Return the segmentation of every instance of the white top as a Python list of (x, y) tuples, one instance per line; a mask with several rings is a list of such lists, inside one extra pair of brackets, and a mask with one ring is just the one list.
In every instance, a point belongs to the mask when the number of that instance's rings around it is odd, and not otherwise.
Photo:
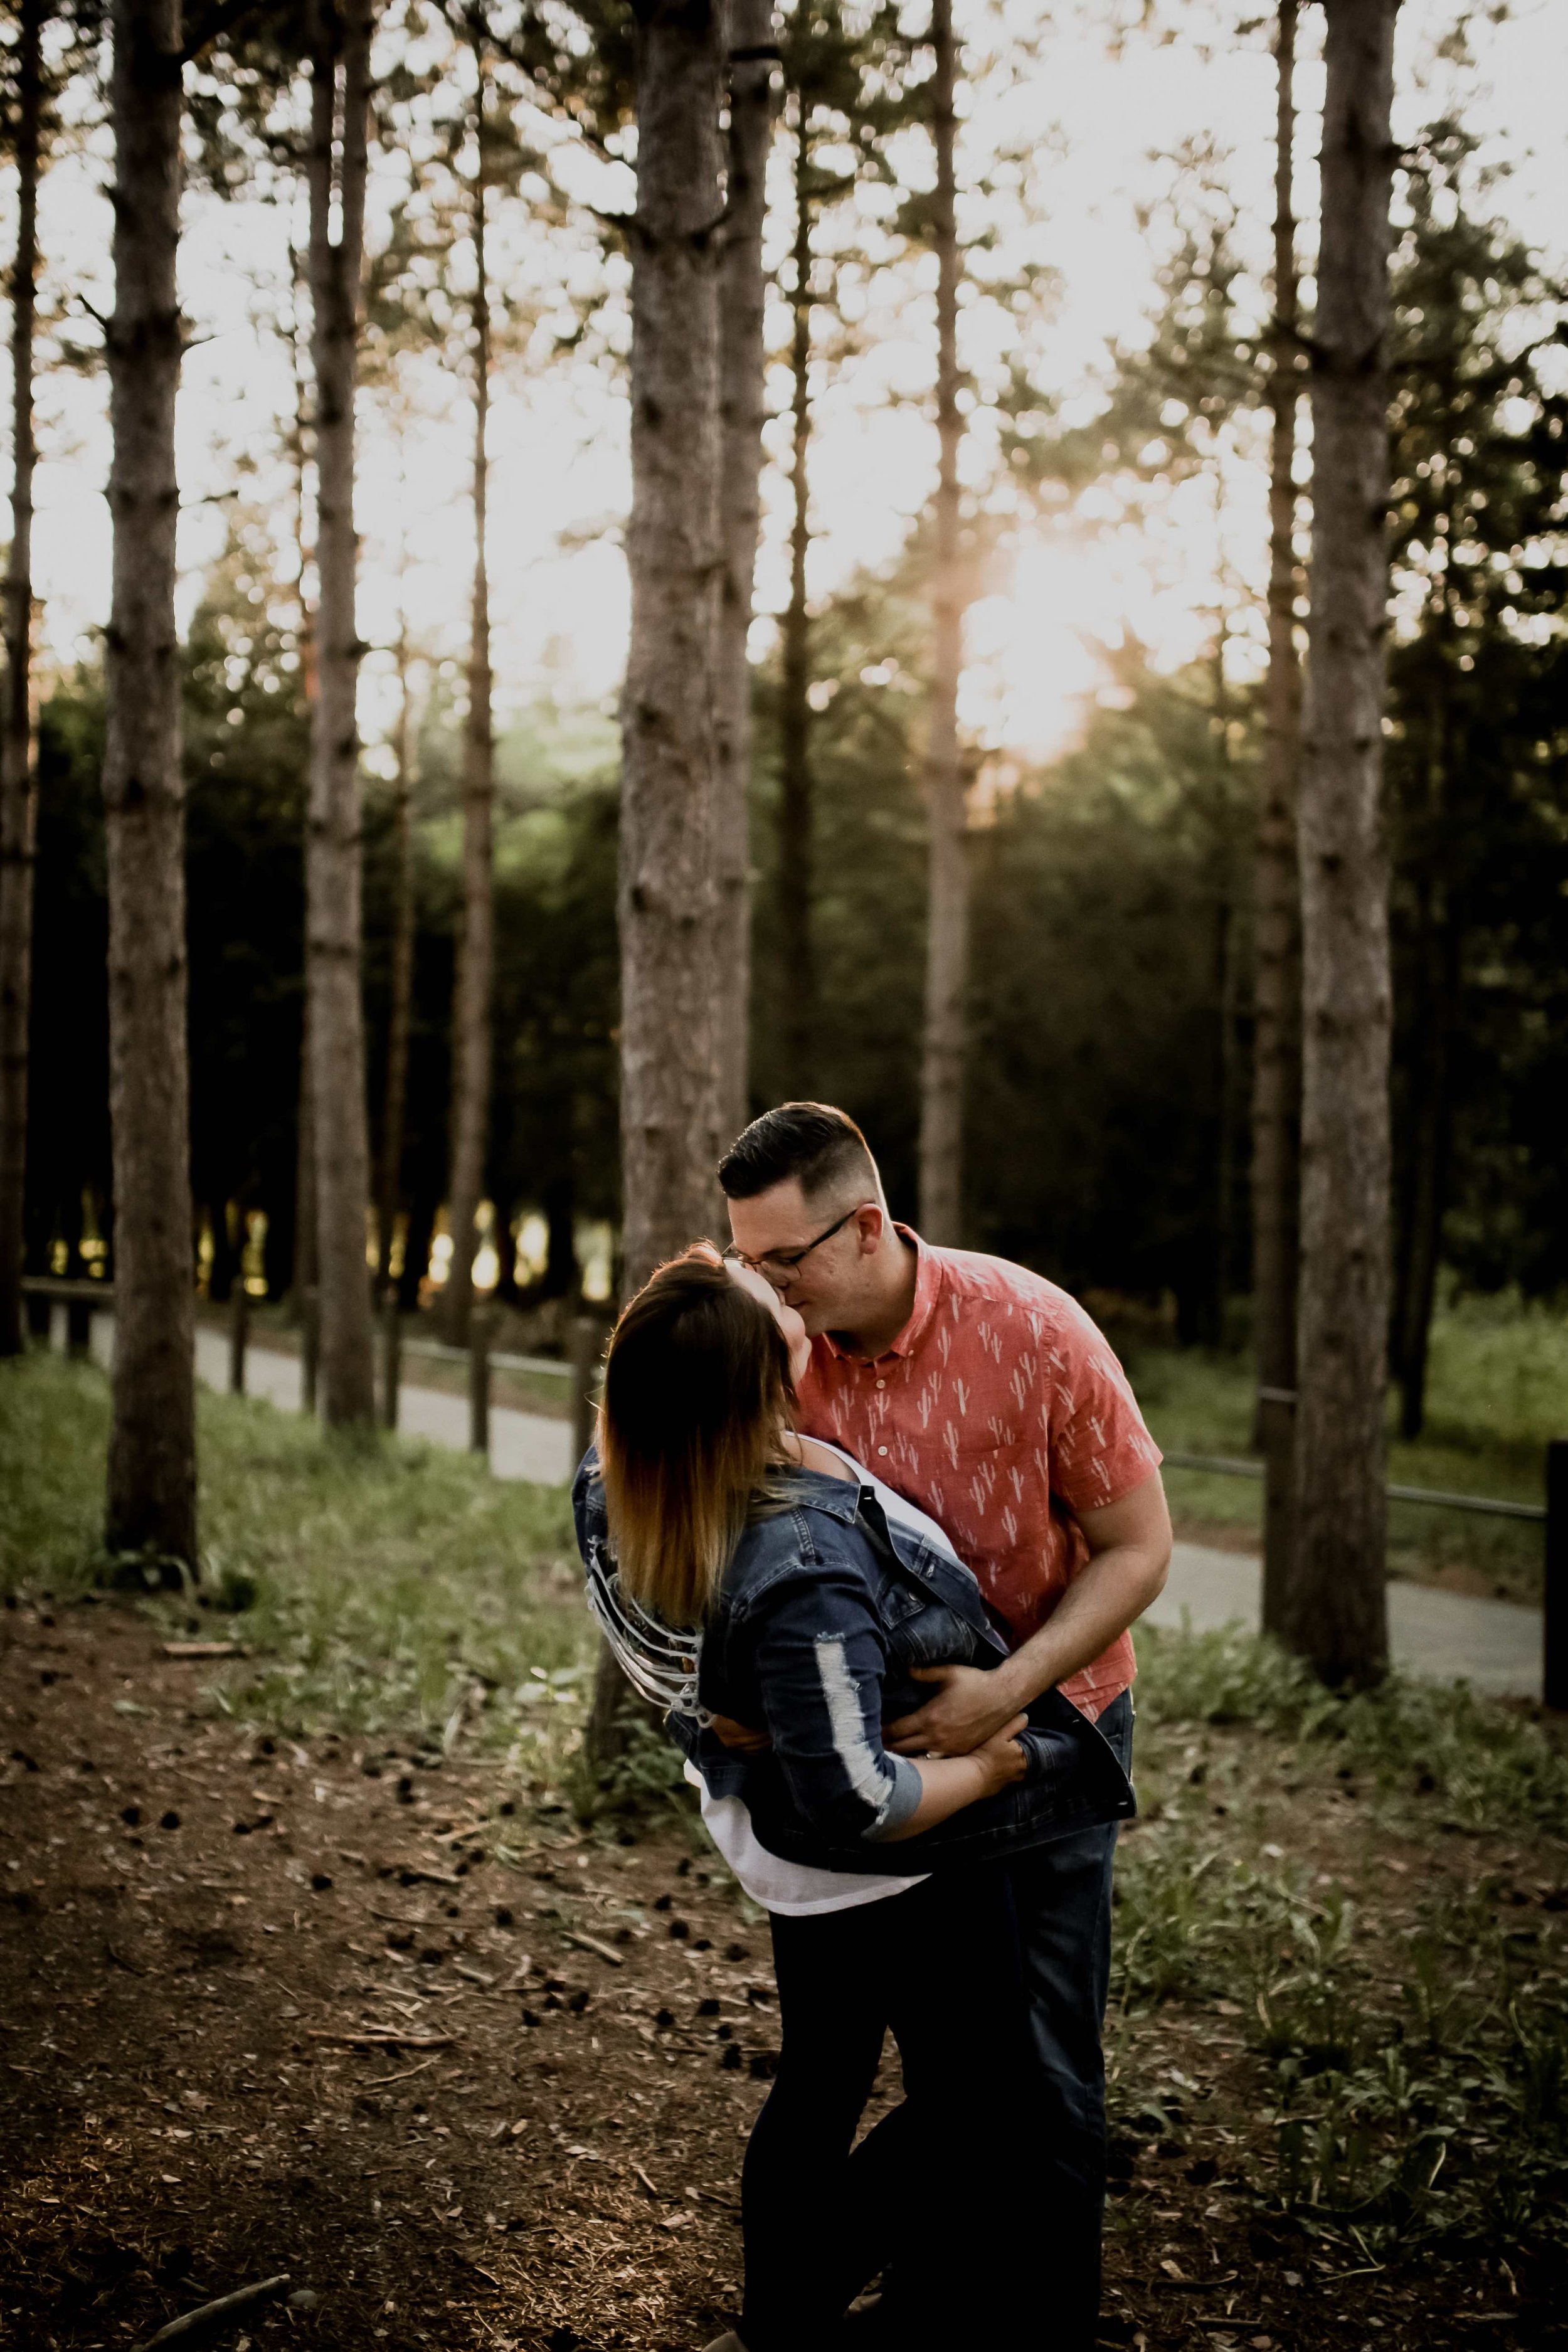
[[(747, 1895), (768, 1910), (789, 1916), (807, 1916), (846, 1909), (900, 1894), (922, 1883), (926, 1874), (901, 1876), (831, 1871), (788, 1862), (772, 1853), (756, 1837), (748, 1809), (740, 1798), (710, 1796), (693, 1763), (687, 1761), (684, 1777), (700, 1790), (703, 1822), (715, 1846)], [(889, 1520), (903, 1525), (956, 1560), (952, 1545), (937, 1522), (877, 1478), (843, 1449), (815, 1439), (839, 1457), (875, 1495)]]

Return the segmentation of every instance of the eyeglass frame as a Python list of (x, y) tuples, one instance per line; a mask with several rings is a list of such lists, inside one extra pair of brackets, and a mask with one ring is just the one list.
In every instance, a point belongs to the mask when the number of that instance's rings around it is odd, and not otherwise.
[(785, 1281), (795, 1274), (805, 1257), (841, 1231), (862, 1208), (879, 1205), (875, 1202), (862, 1202), (855, 1204), (829, 1227), (798, 1250), (788, 1254), (768, 1253), (757, 1258), (749, 1257), (731, 1241), (720, 1254), (726, 1262), (739, 1265), (769, 1279), (763, 1269), (770, 1265), (782, 1269)]

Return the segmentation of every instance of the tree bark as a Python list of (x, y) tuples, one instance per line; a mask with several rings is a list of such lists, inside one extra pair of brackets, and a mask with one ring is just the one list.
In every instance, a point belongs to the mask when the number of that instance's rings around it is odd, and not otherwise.
[[(294, 464), (295, 531), (299, 570), (298, 631), (300, 688), (313, 736), (316, 694), (315, 616), (307, 593), (307, 575), (313, 554), (309, 541), (308, 478), (310, 427), (310, 396), (300, 330), (306, 259), (290, 242), (293, 318), (289, 341), (295, 395), (291, 452)], [(309, 943), (307, 928), (305, 987), (302, 1000), (297, 1120), (294, 1238), (291, 1274), (292, 1312), (303, 1333), (312, 1329), (318, 1278), (318, 1234), (315, 1178), (315, 1148), (310, 1074)], [(315, 1411), (314, 1338), (302, 1356), (302, 1406), (308, 1413)], [(307, 817), (306, 856), (309, 852), (309, 822)]]
[(26, 1344), (22, 1309), (33, 899), (37, 819), (37, 782), (31, 681), (33, 479), (36, 461), (34, 425), (34, 352), (37, 269), (37, 205), (42, 137), (43, 89), (41, 47), (44, 0), (22, 0), (17, 14), (13, 144), (17, 173), (17, 236), (11, 280), (13, 389), (12, 539), (5, 587), (5, 695), (0, 745), (0, 1357), (19, 1354)]
[(791, 367), (793, 389), (792, 506), (790, 594), (783, 626), (780, 786), (776, 885), (776, 909), (784, 1000), (780, 1021), (785, 1094), (806, 1098), (814, 1093), (813, 1063), (817, 1024), (816, 987), (811, 914), (814, 875), (810, 721), (811, 648), (805, 579), (810, 536), (809, 488), (812, 224), (810, 181), (812, 156), (806, 94), (799, 92), (795, 155), (795, 230), (793, 257)]
[(1254, 1317), (1258, 1389), (1256, 1428), (1265, 1475), (1262, 1621), (1267, 1633), (1281, 1634), (1292, 1569), (1300, 1106), (1300, 929), (1297, 810), (1300, 756), (1301, 681), (1295, 631), (1299, 573), (1294, 547), (1300, 309), (1293, 196), (1294, 70), (1299, 0), (1279, 0), (1276, 185), (1269, 514), (1268, 648), (1265, 740), (1254, 859), (1255, 943), (1252, 1171)]
[(1387, 343), (1392, 70), (1396, 0), (1328, 0), (1321, 248), (1313, 357), (1314, 512), (1310, 621), (1300, 807), (1304, 1010), (1300, 1373), (1295, 1462), (1299, 1550), (1284, 1616), (1284, 1636), (1327, 1681), (1369, 1684), (1386, 1670), (1384, 1433), (1389, 1264), (1389, 971), (1386, 845), (1381, 802), (1388, 564), (1384, 532), (1388, 487)]
[(472, 311), (475, 348), (473, 504), (475, 543), (468, 709), (464, 742), (463, 925), (459, 942), (454, 1018), (454, 1076), (448, 1214), (452, 1245), (443, 1300), (443, 1333), (449, 1345), (467, 1345), (473, 1296), (472, 1269), (489, 1129), (492, 1055), (493, 928), (493, 731), (487, 554), (488, 472), (487, 448), (491, 341), (486, 247), (484, 35), (476, 18), (469, 21), (478, 77), (478, 163), (471, 199), (476, 274)]
[[(320, 0), (313, 33), (310, 159), (310, 270), (316, 406), (318, 529), (317, 688), (311, 727), (308, 891), (310, 1025), (314, 1103), (332, 1113), (314, 1119), (322, 1410), (328, 1425), (374, 1424), (373, 1329), (365, 1230), (370, 1187), (362, 975), (362, 806), (355, 709), (360, 646), (355, 617), (356, 541), (353, 518), (356, 336), (361, 288), (372, 0)], [(332, 236), (333, 193), (341, 205), (338, 235)]]
[(105, 1536), (110, 1552), (148, 1554), (172, 1584), (196, 1570), (193, 1229), (189, 1159), (184, 790), (180, 752), (180, 677), (174, 612), (177, 508), (174, 420), (183, 348), (176, 281), (181, 185), (182, 34), (179, 0), (115, 0), (110, 100), (115, 145), (114, 309), (107, 331), (112, 447), (109, 494), (113, 530), (111, 610), (107, 639), (108, 720), (103, 771), (108, 866), (110, 1095), (115, 1202), (116, 1335)]
[(961, 574), (959, 456), (963, 430), (956, 337), (960, 260), (955, 217), (955, 85), (957, 57), (950, 0), (933, 0), (930, 37), (934, 58), (931, 124), (936, 166), (932, 216), (937, 261), (939, 482), (934, 503), (933, 668), (925, 769), (930, 834), (924, 1038), (919, 1156), (920, 1213), (922, 1234), (934, 1244), (954, 1244), (962, 1232), (962, 1139), (968, 927), (965, 784), (958, 740), (956, 704), (961, 667), (964, 597)]
[[(1450, 1156), (1452, 1045), (1458, 1027), (1462, 932), (1442, 879), (1429, 873), (1422, 878), (1417, 1013), (1414, 1045), (1409, 1132), (1410, 1166), (1402, 1242), (1403, 1263), (1394, 1337), (1400, 1393), (1400, 1434), (1407, 1443), (1420, 1437), (1424, 1427), (1430, 1332), (1435, 1305)], [(1436, 834), (1427, 854), (1440, 853), (1441, 834)]]
[(401, 1191), (413, 987), (415, 933), (413, 857), (411, 719), (406, 614), (401, 617), (396, 654), (399, 699), (394, 750), (394, 899), (390, 998), (381, 1159), (377, 1188), (378, 1294), (384, 1294), (390, 1281), (395, 1223)]
[(721, 523), (723, 562), (720, 597), (716, 714), (715, 921), (717, 1055), (721, 1134), (731, 1137), (745, 1124), (749, 1108), (750, 889), (749, 803), (752, 761), (752, 674), (747, 649), (759, 530), (764, 367), (763, 237), (772, 121), (773, 0), (731, 0), (726, 219), (720, 272)]
[(715, 658), (719, 570), (717, 226), (720, 216), (720, 10), (715, 0), (637, 0), (638, 207), (632, 229), (632, 504), (627, 540), (631, 588), (630, 648), (623, 704), (623, 772), (618, 901), (622, 984), (621, 1086), (626, 1281), (635, 1289), (664, 1258), (716, 1223), (715, 1166), (719, 1132), (714, 971)]
[[(631, 376), (633, 492), (627, 542), (631, 591), (630, 644), (622, 711), (623, 759), (618, 892), (621, 983), (622, 1252), (626, 1291), (637, 1289), (660, 1262), (719, 1223), (715, 1167), (720, 1140), (715, 875), (719, 586), (721, 575), (718, 245), (722, 10), (717, 0), (637, 0), (637, 212), (629, 234), (633, 262)], [(626, 1713), (637, 1708), (608, 1646), (602, 1643), (584, 1752), (601, 1776), (625, 1747)]]

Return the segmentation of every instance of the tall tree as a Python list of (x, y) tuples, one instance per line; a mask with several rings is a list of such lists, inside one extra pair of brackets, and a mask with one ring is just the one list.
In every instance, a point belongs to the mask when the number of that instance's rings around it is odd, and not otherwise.
[(1299, 289), (1293, 205), (1294, 68), (1299, 0), (1279, 0), (1277, 37), (1277, 115), (1273, 351), (1268, 390), (1271, 415), (1266, 730), (1254, 864), (1254, 1045), (1252, 1172), (1254, 1321), (1258, 1384), (1258, 1434), (1266, 1466), (1262, 1623), (1276, 1635), (1283, 1630), (1292, 1547), (1300, 1172), (1300, 878), (1295, 832), (1300, 749), (1301, 681), (1295, 631), (1299, 573), (1294, 547), (1297, 497), (1294, 474), (1299, 403)]
[[(817, 195), (812, 122), (816, 93), (807, 76), (800, 73), (795, 81), (792, 172), (795, 215), (790, 284), (791, 346), (790, 591), (782, 627), (778, 845), (775, 877), (777, 929), (782, 964), (790, 980), (781, 1010), (783, 1090), (791, 1097), (808, 1097), (814, 1090), (813, 1064), (817, 1022), (813, 926), (813, 799), (810, 766), (811, 651), (806, 569), (811, 530), (809, 475), (811, 398), (813, 223)], [(805, 21), (806, 38), (823, 27), (815, 12)]]
[(762, 265), (767, 164), (772, 135), (773, 0), (731, 0), (729, 22), (729, 107), (725, 222), (720, 280), (721, 521), (723, 562), (719, 611), (715, 844), (717, 888), (715, 988), (721, 1132), (731, 1136), (745, 1123), (749, 1107), (750, 889), (749, 807), (752, 761), (752, 672), (747, 652), (759, 527), (763, 395), (765, 282)]
[(494, 940), (493, 828), (494, 755), (487, 544), (491, 324), (486, 237), (488, 54), (483, 18), (476, 10), (466, 22), (476, 77), (475, 122), (476, 148), (470, 221), (475, 275), (471, 309), (474, 380), (473, 520), (475, 546), (463, 768), (463, 898), (454, 1013), (453, 1092), (448, 1218), (452, 1244), (443, 1307), (445, 1336), (453, 1344), (466, 1344), (472, 1300), (476, 1218), (482, 1193), (491, 1092)]
[(115, 0), (110, 100), (115, 146), (113, 310), (106, 331), (113, 445), (109, 493), (113, 532), (111, 612), (107, 637), (108, 728), (102, 772), (110, 905), (109, 988), (115, 1213), (116, 1338), (105, 1537), (110, 1552), (150, 1554), (172, 1582), (196, 1565), (193, 1264), (189, 1148), (184, 793), (180, 753), (180, 676), (174, 611), (177, 509), (174, 418), (183, 349), (176, 280), (181, 184), (182, 69), (180, 0)]
[(1326, 66), (1317, 314), (1312, 350), (1314, 488), (1310, 617), (1300, 800), (1303, 982), (1302, 1168), (1296, 1475), (1297, 1553), (1282, 1621), (1285, 1637), (1328, 1681), (1372, 1682), (1386, 1669), (1384, 1424), (1389, 1282), (1389, 976), (1387, 852), (1381, 808), (1387, 597), (1389, 215), (1394, 153), (1390, 128), (1395, 0), (1326, 0)]
[(38, 258), (37, 216), (45, 99), (41, 38), (47, 0), (19, 0), (10, 103), (10, 139), (17, 176), (17, 231), (11, 281), (13, 388), (12, 537), (5, 586), (5, 699), (0, 729), (0, 1355), (16, 1354), (24, 1346), (20, 1284), (23, 1266), (37, 784), (31, 665), (33, 621), (32, 540), (34, 469), (34, 348)]
[[(845, 280), (869, 274), (864, 242), (852, 226), (852, 200), (868, 179), (893, 180), (890, 136), (913, 120), (925, 121), (925, 90), (907, 89), (907, 47), (893, 10), (883, 5), (867, 13), (836, 0), (797, 0), (784, 21), (781, 57), (788, 114), (794, 233), (784, 284), (790, 316), (789, 593), (781, 621), (777, 716), (777, 815), (771, 909), (778, 968), (788, 976), (777, 1006), (778, 1056), (771, 1082), (779, 1092), (798, 1097), (818, 1090), (821, 1017), (817, 981), (816, 845), (820, 820), (815, 747), (822, 714), (815, 708), (814, 628), (807, 590), (814, 518), (810, 478), (814, 415), (826, 363), (845, 358), (854, 341), (842, 298)], [(834, 235), (820, 235), (825, 215), (836, 215)]]
[(718, 231), (721, 209), (720, 179), (721, 11), (717, 0), (637, 0), (637, 204), (628, 232), (633, 261), (631, 383), (633, 490), (627, 541), (631, 589), (630, 646), (623, 703), (623, 784), (618, 910), (622, 964), (621, 1095), (626, 1282), (638, 1286), (659, 1261), (713, 1222), (719, 1120), (713, 971), (714, 704), (718, 572)]
[(950, 0), (933, 0), (930, 37), (934, 60), (931, 99), (935, 180), (931, 218), (937, 264), (937, 404), (939, 477), (935, 498), (932, 587), (933, 642), (925, 774), (930, 831), (924, 1048), (922, 1056), (919, 1197), (921, 1231), (933, 1244), (956, 1244), (962, 1231), (962, 1137), (968, 941), (966, 793), (957, 720), (964, 601), (961, 570), (961, 504), (958, 468), (963, 431), (956, 336), (960, 270), (955, 189), (955, 87), (958, 56)]
[(412, 730), (410, 656), (406, 612), (401, 613), (396, 649), (398, 705), (393, 746), (395, 763), (393, 784), (393, 906), (390, 987), (381, 1153), (377, 1181), (377, 1287), (383, 1293), (390, 1281), (395, 1223), (401, 1195), (405, 1124), (409, 1045), (413, 1005), (416, 924), (414, 869)]
[(362, 993), (362, 803), (355, 698), (361, 649), (355, 615), (354, 397), (367, 153), (372, 0), (318, 0), (311, 33), (309, 262), (316, 403), (318, 613), (316, 698), (312, 711), (310, 816), (307, 867), (309, 1028), (313, 1102), (322, 1409), (329, 1424), (374, 1423), (371, 1307), (366, 1259), (366, 1217), (370, 1193), (364, 1030)]

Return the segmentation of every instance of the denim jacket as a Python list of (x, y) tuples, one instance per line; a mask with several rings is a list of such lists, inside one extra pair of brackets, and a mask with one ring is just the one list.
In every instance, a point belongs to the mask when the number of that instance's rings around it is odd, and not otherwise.
[[(783, 1859), (829, 1869), (901, 1875), (1033, 1847), (1087, 1827), (1131, 1818), (1136, 1810), (1129, 1780), (1107, 1740), (1057, 1689), (1042, 1694), (1027, 1709), (1025, 1779), (914, 1838), (888, 1842), (920, 1803), (920, 1774), (883, 1747), (881, 1727), (929, 1699), (931, 1688), (910, 1678), (913, 1667), (952, 1663), (994, 1669), (1013, 1646), (967, 1567), (884, 1514), (871, 1489), (803, 1469), (781, 1476), (779, 1507), (745, 1528), (697, 1647), (695, 1696), (670, 1708), (666, 1727), (714, 1797), (741, 1797), (762, 1844)], [(601, 1482), (592, 1450), (579, 1470), (572, 1493), (577, 1537), (591, 1584), (615, 1576)], [(749, 1758), (726, 1749), (710, 1727), (715, 1714), (767, 1727), (770, 1752)]]

